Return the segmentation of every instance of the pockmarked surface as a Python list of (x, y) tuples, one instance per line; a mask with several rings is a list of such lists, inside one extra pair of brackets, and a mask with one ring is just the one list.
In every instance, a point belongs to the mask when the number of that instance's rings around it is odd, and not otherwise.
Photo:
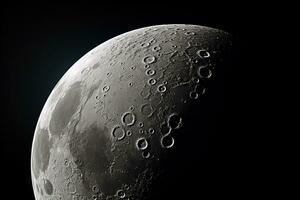
[(204, 119), (209, 119), (215, 109), (218, 95), (212, 95), (213, 101), (208, 106), (203, 99), (211, 93), (218, 93), (218, 85), (223, 82), (213, 82), (223, 75), (217, 72), (222, 71), (223, 65), (232, 46), (231, 37), (228, 33), (216, 29), (195, 25), (179, 25), (160, 25), (143, 28), (128, 32), (106, 41), (89, 52), (76, 62), (66, 73), (56, 85), (45, 104), (38, 121), (35, 132), (32, 149), (31, 168), (34, 193), (37, 200), (53, 200), (126, 199), (137, 200), (154, 198), (154, 184), (159, 182), (167, 168), (169, 162), (179, 163), (188, 160), (184, 154), (194, 157), (198, 155), (197, 149), (207, 145), (206, 123)]

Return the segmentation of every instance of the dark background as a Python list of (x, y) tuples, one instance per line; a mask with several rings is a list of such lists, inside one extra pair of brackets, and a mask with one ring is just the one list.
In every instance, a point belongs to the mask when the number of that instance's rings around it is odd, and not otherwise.
[(157, 24), (181, 23), (203, 25), (221, 29), (232, 33), (235, 39), (236, 53), (236, 63), (228, 75), (228, 89), (226, 95), (226, 116), (223, 121), (226, 127), (221, 135), (213, 141), (213, 152), (219, 160), (215, 164), (220, 166), (216, 172), (219, 176), (220, 188), (214, 188), (219, 193), (230, 196), (237, 196), (242, 193), (247, 196), (252, 195), (263, 188), (262, 183), (253, 186), (250, 182), (256, 178), (259, 167), (253, 160), (253, 154), (256, 150), (256, 146), (253, 142), (259, 135), (252, 127), (253, 120), (246, 113), (251, 110), (258, 97), (254, 85), (246, 81), (252, 73), (259, 75), (260, 55), (264, 45), (265, 34), (261, 30), (274, 22), (267, 14), (261, 14), (263, 9), (260, 4), (213, 3), (209, 6), (205, 1), (191, 2), (174, 2), (166, 5), (149, 1), (141, 1), (140, 3), (129, 5), (114, 3), (110, 5), (101, 3), (41, 4), (1, 4), (1, 102), (1, 160), (1, 180), (4, 185), (1, 189), (6, 194), (14, 195), (9, 199), (34, 199), (32, 190), (30, 172), (30, 159), (31, 147), (35, 126), (45, 101), (55, 85), (69, 67), (87, 52), (101, 43), (115, 36), (134, 29)]

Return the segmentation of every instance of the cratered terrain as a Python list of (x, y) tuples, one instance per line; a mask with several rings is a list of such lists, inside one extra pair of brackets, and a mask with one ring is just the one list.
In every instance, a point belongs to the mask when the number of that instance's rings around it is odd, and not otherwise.
[(77, 61), (65, 74), (54, 88), (43, 108), (36, 127), (32, 148), (31, 167), (33, 188), (36, 200), (89, 200), (128, 199), (133, 200), (156, 199), (172, 199), (178, 195), (193, 193), (200, 197), (205, 187), (200, 177), (207, 178), (208, 147), (208, 137), (216, 130), (215, 121), (224, 105), (224, 71), (230, 56), (232, 41), (230, 34), (217, 29), (195, 25), (174, 24), (153, 26), (130, 31), (113, 38), (97, 46)]

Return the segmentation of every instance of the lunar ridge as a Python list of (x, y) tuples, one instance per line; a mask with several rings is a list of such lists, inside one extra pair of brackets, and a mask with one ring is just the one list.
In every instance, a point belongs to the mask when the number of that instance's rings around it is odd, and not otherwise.
[(116, 199), (135, 200), (165, 199), (168, 192), (161, 192), (158, 185), (170, 177), (174, 178), (170, 183), (180, 179), (180, 175), (187, 165), (193, 165), (199, 167), (198, 163), (203, 161), (202, 156), (208, 154), (208, 136), (215, 130), (213, 120), (221, 108), (219, 102), (223, 100), (223, 72), (232, 48), (232, 36), (226, 32), (217, 29), (195, 25), (172, 24), (145, 27), (119, 35), (99, 45), (80, 58), (63, 76), (52, 91), (43, 108), (37, 124), (32, 145), (31, 170), (33, 189), (36, 200), (112, 200)]

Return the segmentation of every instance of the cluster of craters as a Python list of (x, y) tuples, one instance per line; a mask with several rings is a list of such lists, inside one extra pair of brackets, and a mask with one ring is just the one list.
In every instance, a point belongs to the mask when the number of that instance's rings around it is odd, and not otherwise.
[[(34, 174), (33, 179), (35, 195), (37, 200), (54, 199), (91, 200), (111, 200), (115, 199), (134, 200), (147, 199), (151, 194), (151, 182), (157, 174), (160, 159), (165, 152), (171, 153), (176, 147), (175, 142), (176, 134), (186, 135), (190, 138), (194, 133), (180, 131), (187, 125), (186, 110), (196, 104), (201, 102), (201, 97), (209, 91), (209, 83), (213, 80), (222, 57), (222, 52), (228, 44), (228, 34), (218, 30), (205, 27), (190, 25), (164, 25), (145, 28), (126, 33), (110, 40), (95, 48), (76, 63), (60, 81), (60, 91), (54, 91), (49, 98), (41, 116), (39, 121), (46, 121), (40, 125), (43, 129), (48, 130), (46, 139), (51, 138), (48, 149), (47, 165), (35, 161), (42, 160), (36, 151), (45, 147), (39, 140), (41, 132), (37, 129), (33, 148), (32, 167)], [(54, 93), (61, 98), (53, 98)], [(49, 117), (51, 123), (46, 123)]]

